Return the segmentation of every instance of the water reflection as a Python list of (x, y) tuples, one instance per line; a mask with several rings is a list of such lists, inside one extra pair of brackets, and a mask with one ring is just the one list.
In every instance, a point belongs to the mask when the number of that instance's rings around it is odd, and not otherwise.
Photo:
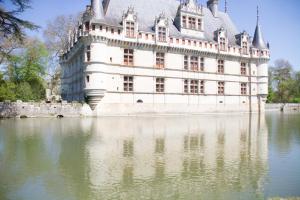
[(264, 118), (257, 115), (212, 116), (178, 117), (137, 117), (90, 119), (64, 119), (14, 120), (0, 121), (0, 199), (167, 199), (236, 199), (242, 197), (246, 199), (259, 199), (264, 197), (264, 191), (263, 187), (266, 177), (268, 166), (268, 131)]

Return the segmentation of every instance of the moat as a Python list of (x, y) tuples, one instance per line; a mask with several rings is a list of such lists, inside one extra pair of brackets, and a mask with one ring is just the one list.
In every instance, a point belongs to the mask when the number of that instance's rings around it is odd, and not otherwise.
[(262, 116), (251, 114), (187, 116), (153, 117), (127, 117), (40, 119), (16, 119), (0, 120), (0, 199), (62, 200), (121, 199), (232, 199), (266, 199), (272, 197), (300, 197), (300, 114), (292, 113), (288, 114), (274, 113), (269, 112)]

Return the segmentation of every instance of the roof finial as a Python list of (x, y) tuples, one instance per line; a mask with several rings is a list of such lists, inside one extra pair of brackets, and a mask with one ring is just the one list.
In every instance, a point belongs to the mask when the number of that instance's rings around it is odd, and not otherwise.
[(227, 5), (227, 0), (225, 0), (225, 12), (226, 14), (228, 10)]
[(257, 26), (259, 23), (259, 6), (257, 6)]

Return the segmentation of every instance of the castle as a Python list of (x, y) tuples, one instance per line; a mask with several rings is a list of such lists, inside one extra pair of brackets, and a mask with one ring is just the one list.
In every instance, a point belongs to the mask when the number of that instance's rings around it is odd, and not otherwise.
[(69, 101), (86, 101), (97, 115), (110, 115), (148, 113), (199, 113), (222, 112), (263, 112), (268, 92), (268, 64), (270, 57), (270, 51), (263, 38), (258, 15), (255, 33), (253, 38), (245, 31), (239, 32), (230, 18), (225, 8), (225, 12), (219, 11), (219, 0), (207, 0), (207, 6), (200, 5), (194, 0), (188, 0), (182, 1), (170, 0), (92, 0), (90, 5), (88, 5), (77, 27), (70, 31), (68, 50), (61, 55), (60, 61), (62, 68), (62, 99)]

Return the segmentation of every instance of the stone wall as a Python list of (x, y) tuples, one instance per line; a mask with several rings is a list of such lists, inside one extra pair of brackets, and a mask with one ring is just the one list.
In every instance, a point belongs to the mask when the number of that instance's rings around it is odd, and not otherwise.
[(12, 103), (6, 103), (0, 102), (0, 118), (24, 117), (72, 117), (87, 116), (89, 113), (90, 109), (88, 105), (77, 103), (49, 103), (51, 104), (45, 103), (30, 103), (26, 102), (26, 103), (22, 102)]
[(283, 104), (277, 103), (279, 104), (266, 104), (265, 109), (267, 111), (281, 111), (283, 108), (283, 111), (300, 111), (300, 104)]

